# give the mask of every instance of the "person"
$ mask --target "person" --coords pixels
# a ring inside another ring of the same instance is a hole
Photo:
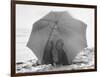
[[[44,52],[42,60],[42,64],[52,64],[53,66],[53,56],[52,55],[53,43],[52,41],[49,41],[46,45],[44,49]]]
[[[65,52],[63,48],[64,44],[63,40],[59,39],[58,41],[57,39],[56,46],[57,47],[55,47],[58,53],[58,62],[57,60],[56,65],[60,66],[63,65],[68,65],[68,60]]]
[[[63,45],[64,47],[64,42],[60,39],[55,42],[52,40],[47,43],[44,49],[43,59],[42,60],[42,64],[52,64],[52,66],[56,66],[55,67],[57,66],[66,65],[68,64],[68,60],[65,52],[64,53]]]

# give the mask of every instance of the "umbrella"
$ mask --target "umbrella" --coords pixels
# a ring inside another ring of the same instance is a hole
[[[56,12],[58,11],[53,11],[51,12],[50,12],[46,15],[34,23],[33,26],[30,36],[29,40],[27,44],[28,48],[29,48],[35,53],[37,57],[41,64],[43,60],[43,56],[46,56],[45,52],[44,52],[46,47],[47,48],[48,44],[52,39],[52,41],[54,44],[55,45],[57,41],[57,40],[61,39],[63,41],[64,45],[63,44],[63,49],[66,55],[68,60],[68,64],[71,64],[73,59],[74,59],[78,52],[79,53],[82,49],[87,47],[86,34],[86,29],[87,25],[81,21],[73,17],[66,11]],[[53,57],[55,53],[56,56],[56,51],[54,54],[53,52]]]

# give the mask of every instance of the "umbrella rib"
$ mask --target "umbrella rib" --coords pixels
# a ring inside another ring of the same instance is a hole
[[[51,36],[55,28],[55,24],[57,24],[58,22],[59,21],[54,21],[54,23],[55,23],[51,30],[50,35],[49,35],[47,43],[48,43]],[[41,19],[43,20],[52,22],[52,20],[46,19]]]
[[[53,32],[55,28],[55,24],[52,28],[48,38],[47,43],[47,45],[49,41]]]

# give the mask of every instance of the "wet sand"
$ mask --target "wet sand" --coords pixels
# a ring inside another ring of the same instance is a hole
[[[36,59],[25,61],[27,62],[22,62],[16,63],[16,71],[17,73],[30,72],[42,72],[51,71],[55,71],[70,70],[74,70],[89,69],[94,69],[94,50],[92,49],[85,49],[83,50],[79,53],[77,55],[73,61],[71,65],[57,66],[53,66],[50,64],[46,65],[42,65],[38,64]]]

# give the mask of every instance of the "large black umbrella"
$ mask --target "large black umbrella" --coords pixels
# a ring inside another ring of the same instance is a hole
[[[84,48],[87,47],[86,36],[86,29],[87,25],[81,21],[72,17],[69,13],[64,11],[62,12],[55,12],[53,11],[49,13],[45,16],[33,24],[33,26],[31,34],[28,42],[27,45],[36,55],[40,62],[42,63],[43,59],[43,56],[46,56],[44,51],[45,51],[45,48],[47,48],[48,44],[50,41],[51,39],[53,43],[54,41],[54,45],[56,41],[60,39],[63,41],[64,45],[63,44],[63,49],[66,55],[68,60],[68,64],[71,64],[73,59],[74,59],[78,52]]]

